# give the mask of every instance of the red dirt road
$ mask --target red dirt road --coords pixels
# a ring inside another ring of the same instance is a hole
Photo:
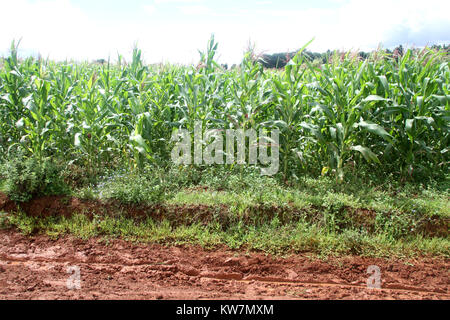
[[[69,236],[55,240],[42,235],[26,237],[12,230],[0,230],[0,299],[446,299],[450,299],[449,259],[435,258],[423,258],[404,261],[354,257],[345,257],[320,260],[309,258],[305,255],[294,255],[284,258],[276,258],[259,253],[240,252],[223,249],[208,251],[198,247],[167,247],[155,244],[132,243],[121,240],[112,240],[108,243],[99,239],[81,240]],[[367,267],[376,264],[381,270],[381,289],[367,289]],[[76,276],[67,269],[75,265],[80,271],[80,289],[66,287],[69,280]]]

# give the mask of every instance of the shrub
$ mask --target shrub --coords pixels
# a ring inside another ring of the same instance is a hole
[[[160,181],[155,177],[144,175],[139,175],[135,173],[131,173],[127,174],[117,174],[111,177],[105,182],[99,184],[98,187],[100,194],[105,198],[118,200],[122,203],[129,204],[154,203],[159,201],[163,198],[165,191]]]
[[[50,160],[44,160],[40,162],[35,158],[16,157],[6,161],[2,169],[5,180],[4,184],[4,188],[8,196],[14,201],[21,202],[25,202],[36,196],[45,195],[67,194],[69,189],[63,180],[60,174],[60,168]]]

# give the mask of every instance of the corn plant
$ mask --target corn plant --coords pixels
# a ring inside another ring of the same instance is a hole
[[[280,128],[280,175],[286,180],[304,174],[327,174],[334,171],[337,181],[344,181],[346,170],[364,167],[396,174],[404,178],[448,173],[449,155],[449,78],[448,53],[429,49],[405,51],[403,56],[393,56],[380,49],[364,59],[348,54],[335,54],[322,61],[310,61],[303,47],[283,70],[267,70],[260,65],[251,50],[245,54],[239,67],[227,72],[216,61],[218,43],[211,37],[204,52],[200,51],[200,62],[197,66],[145,65],[140,49],[135,48],[129,64],[119,55],[116,63],[95,64],[91,63],[57,62],[33,58],[21,59],[18,55],[18,44],[12,42],[10,55],[0,62],[0,147],[2,154],[17,149],[40,161],[48,157],[66,163],[78,163],[93,178],[105,167],[137,169],[147,165],[170,166],[171,134],[175,128],[186,128],[193,133],[195,121],[202,121],[204,131],[209,127],[241,129]]]

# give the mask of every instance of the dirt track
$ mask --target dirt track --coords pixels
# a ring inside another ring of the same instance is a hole
[[[222,249],[213,251],[206,251],[198,247],[168,247],[152,244],[132,243],[117,239],[107,243],[98,239],[82,240],[71,237],[52,240],[45,236],[25,237],[13,230],[1,230],[0,235],[0,299],[446,299],[450,299],[449,259],[423,258],[417,260],[401,261],[352,257],[333,258],[324,261],[296,255],[285,258],[274,258],[258,253],[249,254]],[[378,265],[381,271],[381,289],[367,289],[368,265]],[[77,266],[80,271],[80,289],[67,289],[67,281],[71,276],[66,270],[71,266]]]

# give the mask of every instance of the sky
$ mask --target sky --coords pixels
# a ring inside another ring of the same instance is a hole
[[[399,44],[418,47],[436,43],[450,44],[450,2],[439,0],[318,0],[312,1],[292,0],[85,0],[0,0],[0,56],[7,55],[12,41],[21,39],[20,48],[22,55],[38,54],[56,60],[72,59],[76,60],[117,59],[118,52],[128,59],[135,44],[141,49],[146,63],[165,62],[187,64],[199,62],[199,50],[204,51],[212,33],[218,43],[218,61],[222,63],[239,63],[250,43],[259,52],[273,53],[297,50],[314,37],[313,42],[308,46],[309,50],[320,52],[330,49],[367,51],[378,47],[391,48]]]

